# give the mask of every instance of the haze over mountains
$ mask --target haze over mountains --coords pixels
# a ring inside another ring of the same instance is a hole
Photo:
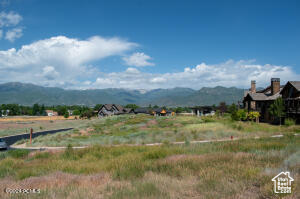
[[[82,90],[67,90],[55,87],[44,87],[26,83],[13,82],[9,83],[0,84],[0,104],[12,104],[12,103],[24,105],[32,105],[36,103],[48,105],[83,105],[92,106],[96,104],[114,103],[124,105],[132,103],[142,106],[155,105],[164,106],[184,106],[207,105],[219,104],[222,100],[228,104],[235,103],[243,97],[244,89],[233,87],[228,88],[220,86],[212,88],[204,87],[199,90],[195,90],[188,88],[156,89],[147,91],[122,89],[117,88]]]

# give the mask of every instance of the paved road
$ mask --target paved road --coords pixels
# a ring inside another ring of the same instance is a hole
[[[9,146],[15,143],[20,140],[25,139],[30,139],[30,133],[24,133],[26,134],[21,134],[9,136],[1,137],[1,139],[3,139],[7,144]],[[74,128],[67,128],[63,129],[52,130],[37,132],[33,133],[32,138],[34,138],[41,135],[53,134],[59,132],[65,131],[73,129]]]

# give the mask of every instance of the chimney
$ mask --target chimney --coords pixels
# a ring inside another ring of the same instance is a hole
[[[280,78],[271,78],[271,95],[273,95],[280,91]]]
[[[251,93],[256,93],[256,81],[255,80],[251,80]]]

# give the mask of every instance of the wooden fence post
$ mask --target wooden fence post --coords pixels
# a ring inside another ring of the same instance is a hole
[[[32,139],[33,129],[31,127],[30,134],[30,146],[32,142]]]

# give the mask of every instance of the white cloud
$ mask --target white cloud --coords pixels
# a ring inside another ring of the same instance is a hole
[[[186,87],[195,89],[199,89],[205,86],[209,87],[220,86],[224,86],[229,87],[233,86],[243,88],[249,88],[251,80],[257,80],[257,86],[266,86],[270,84],[270,79],[273,77],[280,77],[282,84],[289,80],[296,80],[300,79],[300,75],[295,73],[291,67],[285,66],[270,65],[270,64],[263,65],[255,64],[255,60],[243,61],[245,60],[237,61],[230,60],[226,62],[214,65],[210,65],[202,63],[194,67],[187,67],[182,72],[158,74],[141,72],[137,73],[129,73],[128,69],[123,72],[115,73],[107,73],[101,74],[101,79],[105,79],[105,85],[102,81],[101,84],[97,81],[88,86],[98,88],[118,88],[141,89],[169,88],[178,87]]]
[[[58,36],[47,39],[37,41],[28,45],[25,45],[18,49],[13,48],[5,51],[0,51],[0,77],[1,81],[19,81],[36,83],[40,84],[42,82],[48,86],[54,86],[71,87],[74,85],[80,87],[78,79],[96,77],[100,70],[88,64],[94,61],[108,57],[117,55],[122,56],[125,52],[133,49],[137,44],[116,37],[112,38],[104,38],[99,36],[95,36],[85,40],[81,40],[62,36]],[[57,75],[48,75],[51,73],[55,73]],[[37,76],[32,74],[41,74]]]
[[[137,74],[141,72],[137,69],[135,68],[134,68],[127,68],[126,70],[126,74],[127,73]]]
[[[10,30],[9,30],[6,32],[5,39],[10,40],[8,41],[13,42],[18,38],[19,38],[23,35],[22,30],[23,32],[22,28],[15,28]]]
[[[0,12],[0,27],[6,27],[15,26],[22,20],[22,16],[17,13],[11,11],[11,12],[8,13],[4,12]]]
[[[149,56],[143,53],[136,52],[138,53],[133,53],[132,55],[128,57],[124,57],[123,60],[125,61],[126,65],[133,66],[141,67],[146,66],[152,66],[155,64],[148,61],[149,60],[153,59]]]
[[[0,39],[1,39],[3,34],[3,30],[4,28],[6,32],[5,35],[5,39],[6,39],[11,42],[13,42],[18,38],[20,38],[23,34],[23,28],[19,27],[16,27],[20,22],[22,20],[22,16],[17,13],[10,11],[12,12],[0,12],[0,27],[2,30],[0,29]]]
[[[146,89],[184,87],[199,89],[205,86],[234,86],[244,88],[248,88],[251,80],[257,80],[257,86],[264,86],[269,85],[271,77],[279,77],[283,83],[289,80],[299,80],[300,76],[291,67],[287,66],[266,64],[264,65],[258,64],[253,60],[242,60],[238,61],[230,60],[226,62],[217,64],[208,64],[204,63],[191,67],[186,67],[179,72],[157,73],[144,72],[135,68],[129,67],[123,71],[107,73],[101,72],[101,66],[94,66],[90,64],[94,61],[103,59],[110,56],[123,56],[135,48],[138,45],[116,37],[112,38],[105,38],[96,36],[83,40],[62,36],[59,36],[37,41],[23,46],[19,49],[14,48],[0,52],[0,82],[7,82],[16,81],[25,82],[29,82],[40,85],[47,86],[56,86],[66,88],[78,88],[82,89],[93,88],[115,88]]]
[[[152,78],[150,81],[150,82],[155,83],[162,83],[167,81],[165,78],[161,77],[154,77],[156,78]]]
[[[45,66],[42,71],[43,71],[42,73],[42,77],[44,77],[48,80],[55,80],[59,75],[59,74],[55,69],[53,66]]]

